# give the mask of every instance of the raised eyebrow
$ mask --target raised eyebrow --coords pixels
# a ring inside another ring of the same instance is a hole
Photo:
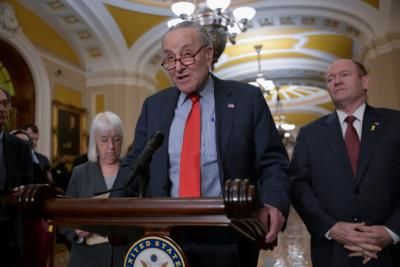
[[[178,56],[178,58],[181,56],[183,56],[187,54],[192,54],[194,53],[191,45],[185,45],[181,50],[181,52],[179,52],[180,56]],[[173,58],[174,59],[176,59],[177,57],[177,55],[173,52],[170,50],[164,50],[164,56],[163,61]]]

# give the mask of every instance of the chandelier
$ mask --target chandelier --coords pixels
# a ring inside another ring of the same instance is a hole
[[[179,17],[168,22],[168,27],[171,27],[183,21],[195,21],[206,28],[210,34],[212,38],[214,53],[212,65],[214,65],[224,50],[228,39],[232,44],[236,44],[236,37],[239,33],[247,31],[248,26],[248,22],[254,17],[256,12],[254,8],[248,7],[240,7],[236,8],[231,12],[229,8],[231,0],[203,0],[195,1],[183,1],[175,2],[171,7],[173,13]]]
[[[257,54],[258,69],[255,82],[251,82],[248,84],[251,84],[260,88],[264,94],[270,94],[271,91],[275,90],[275,85],[273,81],[271,80],[266,80],[263,76],[262,70],[261,67],[261,50],[263,46],[264,45],[258,44],[256,45],[254,45],[255,50]]]
[[[283,139],[291,137],[290,131],[295,130],[295,125],[286,122],[286,119],[284,115],[282,102],[281,100],[280,87],[276,86],[273,80],[266,80],[263,76],[261,65],[261,50],[263,46],[260,44],[256,44],[258,45],[254,45],[255,50],[257,54],[258,69],[255,82],[250,82],[248,83],[260,88],[266,98],[271,94],[271,101],[275,101],[275,106],[274,119],[277,129],[282,138]]]

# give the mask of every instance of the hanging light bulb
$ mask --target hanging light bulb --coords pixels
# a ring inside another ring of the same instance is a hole
[[[256,11],[254,8],[248,7],[239,7],[233,10],[233,16],[234,16],[236,20],[241,21],[245,20],[247,21],[253,19],[256,13]]]
[[[193,3],[182,1],[178,2],[174,2],[176,3],[172,4],[171,9],[175,15],[176,15],[184,19],[187,18],[192,15],[195,9],[195,7]]]
[[[170,28],[184,21],[183,19],[179,18],[174,18],[176,19],[172,19],[167,22],[168,29],[169,28]]]
[[[220,10],[222,11],[226,9],[230,5],[231,1],[229,0],[207,0],[207,4],[210,9],[214,11],[215,10]]]

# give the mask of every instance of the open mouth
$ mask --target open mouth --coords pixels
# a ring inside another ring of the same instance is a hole
[[[180,75],[182,76],[178,76],[177,79],[179,81],[183,81],[187,80],[190,76],[191,75]]]

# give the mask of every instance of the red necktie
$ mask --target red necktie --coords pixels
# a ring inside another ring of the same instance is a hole
[[[345,138],[344,136],[347,152],[350,160],[353,173],[353,176],[356,176],[356,172],[358,163],[359,153],[360,142],[356,130],[353,125],[353,123],[356,118],[353,116],[349,116],[345,118],[345,122],[347,123],[347,128],[345,134]]]
[[[184,132],[181,155],[180,166],[180,176],[179,197],[200,197],[201,193],[200,180],[200,147],[201,143],[200,114],[201,113],[200,106],[200,97],[198,93],[194,93],[187,96],[192,102],[192,108],[187,118]]]

